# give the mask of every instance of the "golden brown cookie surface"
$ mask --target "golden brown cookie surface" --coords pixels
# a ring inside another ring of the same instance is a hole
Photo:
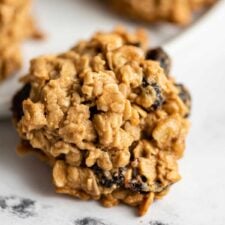
[[[185,146],[185,139],[189,125],[187,118],[190,110],[190,97],[186,89],[181,85],[176,84],[169,74],[170,61],[162,49],[146,51],[146,37],[142,30],[132,35],[121,28],[109,33],[98,32],[89,40],[80,42],[71,50],[60,55],[45,56],[32,60],[29,74],[24,78],[25,86],[15,97],[13,103],[14,118],[18,132],[21,138],[20,152],[26,152],[31,151],[44,157],[52,167],[53,180],[57,192],[71,195],[83,199],[91,199],[100,200],[104,206],[110,207],[122,202],[139,208],[139,214],[143,215],[154,200],[161,197],[167,193],[169,187],[180,179],[177,161],[182,156]]]

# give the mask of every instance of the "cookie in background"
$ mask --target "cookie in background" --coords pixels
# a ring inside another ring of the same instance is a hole
[[[122,16],[126,16],[133,19],[142,21],[151,22],[165,21],[170,22],[181,25],[185,25],[189,24],[192,20],[193,13],[206,7],[208,7],[218,0],[161,0],[163,1],[149,0],[106,0],[107,4],[115,11]]]

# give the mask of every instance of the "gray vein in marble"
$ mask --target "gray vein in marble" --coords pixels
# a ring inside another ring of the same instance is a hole
[[[158,221],[151,221],[150,220],[149,225],[168,225],[170,224]]]
[[[75,220],[75,221],[74,225],[111,225],[108,223],[106,223],[101,220],[102,219],[89,217],[85,217],[80,219]]]
[[[24,218],[33,217],[37,215],[37,205],[36,201],[33,200],[28,198],[24,198],[16,196],[10,195],[12,196],[0,196],[0,210],[17,216],[21,218]]]

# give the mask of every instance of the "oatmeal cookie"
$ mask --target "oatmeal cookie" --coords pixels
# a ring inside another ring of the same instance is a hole
[[[21,42],[25,39],[38,34],[34,27],[32,19],[30,15],[30,11],[31,1],[29,0],[0,0],[0,82],[12,74],[21,67],[22,58],[21,57],[20,48]]]
[[[154,200],[163,197],[168,191],[170,186],[180,180],[177,162],[182,156],[185,146],[185,138],[188,131],[189,123],[187,117],[190,112],[190,95],[184,86],[175,82],[169,75],[170,61],[167,54],[160,48],[152,50],[146,50],[146,34],[141,30],[133,34],[127,33],[122,27],[108,33],[98,32],[89,40],[80,42],[73,48],[67,52],[59,55],[45,56],[32,60],[29,74],[22,79],[25,85],[13,99],[13,108],[14,119],[21,141],[17,151],[21,154],[32,152],[39,156],[51,165],[54,184],[57,192],[70,195],[84,200],[91,199],[100,200],[105,207],[112,207],[121,202],[139,208],[139,214],[144,215]]]
[[[162,1],[156,0],[140,0],[142,1],[136,0],[107,0],[114,10],[115,10],[121,15],[126,15],[131,18],[145,21],[150,22],[163,21],[167,21],[182,25],[186,25],[190,22],[192,17],[192,13],[197,10],[210,5],[214,3],[217,0],[160,0]]]

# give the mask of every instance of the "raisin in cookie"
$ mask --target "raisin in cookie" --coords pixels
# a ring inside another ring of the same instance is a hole
[[[22,57],[21,59],[20,46],[22,41],[27,38],[36,35],[37,33],[34,28],[34,25],[30,15],[30,8],[31,4],[30,0],[0,0],[0,82],[5,79],[12,74],[21,67]]]
[[[126,15],[131,18],[145,21],[150,22],[162,21],[167,21],[179,24],[184,25],[188,24],[191,20],[193,11],[197,10],[204,7],[209,6],[217,0],[158,0],[140,0],[142,1],[136,0],[108,0],[109,4],[121,15]]]
[[[13,101],[13,108],[14,120],[21,139],[18,152],[22,154],[30,152],[37,154],[51,165],[54,184],[57,192],[70,195],[84,200],[89,199],[100,200],[105,207],[112,207],[122,202],[139,208],[139,214],[143,216],[154,200],[162,197],[167,193],[170,186],[180,180],[177,160],[182,157],[185,146],[185,138],[188,131],[189,123],[187,117],[190,112],[190,95],[184,86],[175,82],[169,75],[170,61],[167,55],[162,49],[146,50],[146,35],[141,30],[132,35],[121,28],[109,33],[98,32],[89,40],[80,42],[73,48],[67,52],[59,55],[45,56],[34,59],[31,63],[30,72],[23,80],[25,84],[24,88],[18,92]]]

